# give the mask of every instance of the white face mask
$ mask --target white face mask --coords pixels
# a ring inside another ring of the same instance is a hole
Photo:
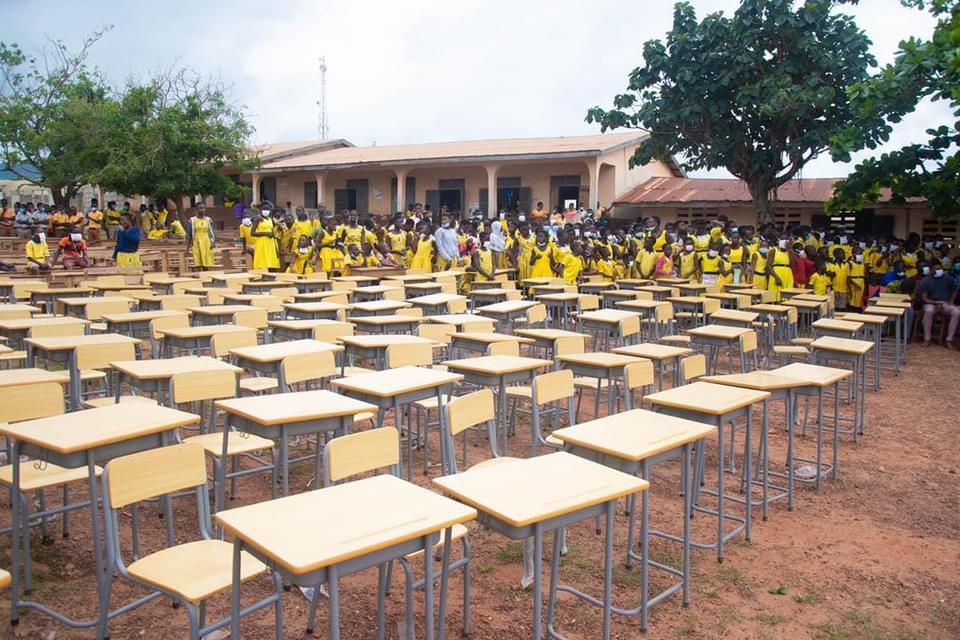
[[[845,236],[840,236],[839,239],[840,244],[846,244],[847,242],[847,236],[843,235]]]
[[[712,249],[711,248],[708,252],[709,257],[713,258],[717,257],[718,253],[716,250]]]
[[[684,247],[687,252],[689,252],[693,251],[693,245],[689,244],[688,244]]]
[[[310,252],[311,251],[311,247],[299,247],[298,249],[300,254],[306,254]]]
[[[696,236],[698,240],[703,241],[707,240],[709,237],[709,235],[705,234],[700,234]]]
[[[934,271],[934,277],[939,278],[943,276],[945,271],[941,268],[939,268]],[[925,268],[925,272],[926,271],[930,270],[927,268]]]
[[[859,254],[854,256],[855,262],[859,263],[863,263],[863,255],[861,254]]]
[[[518,216],[518,222],[522,222],[526,221],[526,216],[522,215]]]
[[[252,226],[252,221],[249,217],[245,217],[241,220],[241,224],[244,226]]]
[[[79,233],[71,233],[70,235],[70,239],[74,242],[78,242],[82,239],[82,235]],[[46,234],[41,234],[44,235]]]
[[[269,210],[262,210],[261,213],[263,217],[268,218],[271,216],[271,211]]]
[[[930,272],[930,268],[925,266],[925,267],[922,268],[922,274],[925,275],[929,275]]]
[[[866,248],[866,243],[864,242],[860,242],[859,245],[860,248],[862,249]]]
[[[731,234],[736,233],[738,233],[739,229],[738,227],[732,227],[728,230]]]
[[[40,242],[46,242],[47,237],[45,232],[40,232],[38,235]]]
[[[780,240],[778,244],[779,248],[782,249],[786,249],[788,245],[788,241],[786,240]]]

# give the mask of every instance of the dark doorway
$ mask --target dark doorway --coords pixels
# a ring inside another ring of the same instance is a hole
[[[460,212],[462,209],[462,191],[458,189],[441,189],[439,192],[439,198],[438,202],[440,207],[445,207],[452,212]]]
[[[558,189],[558,202],[555,204],[565,210],[568,201],[575,201],[578,208],[580,204],[579,200],[580,190],[579,186],[560,186]]]
[[[268,201],[276,205],[276,179],[273,177],[265,177],[260,180],[259,193],[261,202]]]
[[[304,188],[303,205],[305,208],[316,209],[318,204],[317,199],[317,183],[314,181],[306,181],[304,184]]]

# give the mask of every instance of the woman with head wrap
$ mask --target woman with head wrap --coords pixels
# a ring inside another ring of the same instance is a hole
[[[506,250],[507,252],[506,239],[503,227],[503,222],[496,220],[491,223],[491,231],[489,237],[489,248],[493,255],[494,269],[503,269],[508,268]]]

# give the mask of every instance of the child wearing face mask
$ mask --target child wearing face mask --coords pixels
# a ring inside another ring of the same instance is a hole
[[[700,270],[701,261],[699,255],[694,249],[693,239],[686,238],[683,245],[683,248],[678,257],[679,267],[679,277],[689,279],[693,282],[699,282],[701,277]]]
[[[709,287],[712,287],[718,284],[721,275],[720,266],[721,259],[720,256],[721,246],[718,242],[711,243],[705,255],[700,259],[701,275],[701,282]]]
[[[310,238],[306,235],[301,235],[298,240],[298,244],[292,261],[285,271],[288,273],[309,274],[314,273],[313,263],[315,256],[315,250]]]
[[[848,300],[849,291],[848,286],[849,264],[843,249],[838,246],[833,248],[833,259],[826,266],[828,271],[832,277],[832,284],[836,299],[836,308],[841,310],[846,308]]]
[[[88,266],[87,253],[87,246],[80,231],[77,227],[72,227],[66,236],[59,241],[56,253],[53,260],[53,264],[57,264],[62,258],[62,263],[65,269],[69,270],[86,268]]]
[[[750,272],[752,275],[753,288],[760,290],[766,290],[768,281],[767,268],[767,257],[769,250],[769,244],[764,240],[759,240],[756,252],[751,255]]]
[[[32,236],[25,246],[25,252],[27,261],[26,266],[28,272],[35,273],[49,271],[52,267],[50,259],[50,254],[48,245],[46,239],[46,234],[39,229],[34,229]]]

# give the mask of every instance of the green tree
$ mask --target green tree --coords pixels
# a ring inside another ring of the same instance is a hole
[[[86,62],[88,51],[106,31],[101,29],[87,37],[78,52],[72,54],[62,41],[51,41],[40,60],[24,54],[16,44],[0,43],[0,158],[6,167],[28,181],[50,188],[56,203],[64,206],[83,184],[89,183],[93,173],[105,160],[104,150],[100,143],[104,130],[104,113],[111,101],[109,90],[100,75],[87,69]],[[38,175],[22,169],[33,166]]]
[[[157,76],[144,83],[130,83],[107,114],[111,124],[106,142],[108,160],[96,174],[98,183],[112,190],[178,199],[182,196],[200,194],[221,194],[237,198],[243,189],[231,180],[224,170],[228,167],[243,170],[254,166],[256,161],[247,144],[253,130],[240,108],[231,103],[223,86],[209,79],[200,77],[188,69],[182,69]]]
[[[925,98],[949,103],[955,119],[952,124],[945,123],[927,130],[928,140],[865,160],[843,181],[836,185],[833,199],[828,204],[829,210],[858,209],[879,199],[884,188],[889,189],[892,202],[903,203],[909,198],[924,198],[937,218],[952,218],[960,214],[960,82],[960,4],[955,0],[902,0],[904,5],[928,10],[938,19],[930,40],[912,38],[901,42],[895,60],[875,75],[852,86],[850,92],[854,106],[862,113],[862,119],[872,121],[873,127],[866,129],[849,129],[838,134],[833,141],[833,156],[838,161],[850,161],[850,152],[865,148],[873,149],[890,138],[891,127]]]
[[[650,132],[631,158],[632,165],[677,156],[685,170],[724,168],[746,183],[761,222],[773,221],[772,195],[780,185],[797,176],[808,162],[830,148],[830,139],[839,132],[857,124],[857,113],[852,109],[847,87],[866,78],[875,61],[869,52],[870,41],[850,17],[833,11],[842,0],[808,0],[795,9],[793,0],[744,0],[731,17],[715,12],[699,21],[690,3],[675,4],[673,26],[665,40],[646,41],[643,48],[644,64],[629,75],[628,92],[615,96],[612,110],[595,107],[588,111],[587,122],[599,122],[603,130],[630,127]]]

